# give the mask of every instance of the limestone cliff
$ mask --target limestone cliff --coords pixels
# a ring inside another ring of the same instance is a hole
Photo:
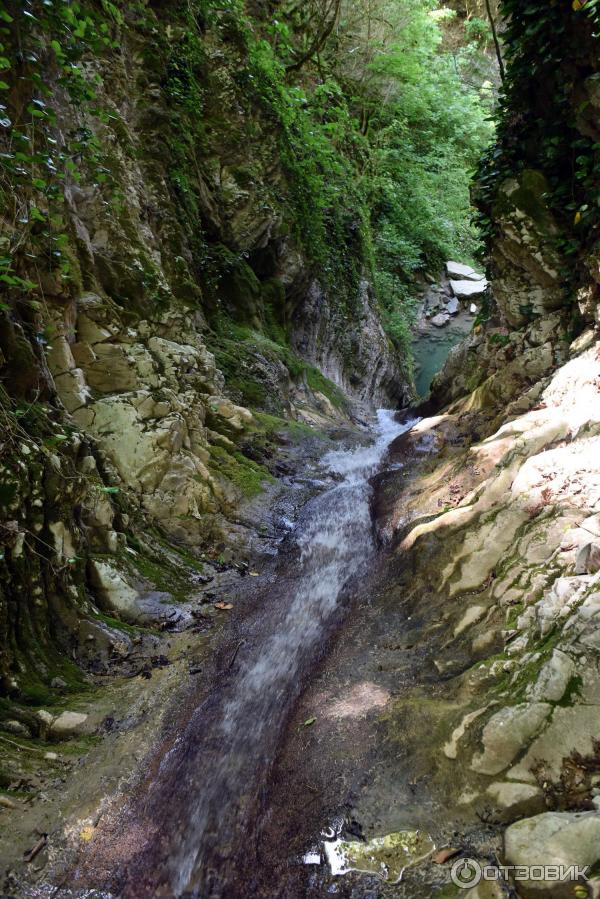
[[[207,546],[212,573],[228,564],[218,554],[245,528],[232,514],[278,472],[269,456],[273,441],[290,442],[290,420],[342,421],[350,400],[401,402],[407,389],[378,318],[357,221],[346,207],[334,243],[342,252],[319,263],[310,235],[295,228],[300,209],[312,225],[308,176],[291,169],[289,120],[281,119],[267,44],[240,32],[232,4],[208,5],[190,27],[187,8],[157,1],[123,6],[105,1],[98,20],[86,6],[57,51],[46,38],[61,23],[52,19],[42,34],[21,20],[16,2],[2,19],[3,41],[11,40],[18,67],[8,87],[6,118],[22,136],[5,147],[13,178],[33,174],[2,220],[7,294],[0,321],[3,438],[0,477],[3,540],[0,605],[2,718],[13,735],[64,735],[74,720],[38,707],[81,686],[81,667],[112,664],[155,635],[131,630],[131,623],[165,624],[155,609],[175,608],[174,585],[189,591],[207,577],[196,550]],[[387,709],[365,745],[377,774],[371,782],[359,772],[368,807],[386,821],[392,786],[408,781],[407,796],[439,840],[454,848],[459,820],[465,852],[517,863],[559,860],[575,864],[600,864],[598,795],[599,756],[600,380],[598,206],[598,3],[504,0],[507,73],[498,138],[479,174],[478,201],[487,238],[490,295],[472,335],[454,354],[434,385],[427,416],[391,448],[393,465],[377,484],[376,509],[385,569],[368,599],[366,669],[352,659],[347,670],[370,688],[383,680]],[[424,896],[449,887],[428,857]],[[355,760],[335,743],[335,782]],[[528,883],[522,895],[566,895]],[[308,708],[296,730],[304,735],[316,719]],[[52,112],[40,83],[54,86]],[[357,745],[358,715],[345,737]],[[315,756],[326,755],[316,727]],[[38,18],[43,4],[24,4]]]
[[[491,294],[472,336],[454,352],[432,388],[434,417],[427,417],[396,445],[393,460],[414,464],[418,473],[406,487],[405,474],[385,476],[378,492],[381,539],[391,542],[397,581],[389,593],[406,611],[409,633],[397,638],[415,652],[416,682],[403,686],[389,723],[389,733],[402,732],[415,781],[433,771],[437,800],[464,819],[472,854],[483,860],[491,851],[509,865],[568,863],[592,866],[597,873],[599,816],[597,794],[600,663],[598,652],[599,500],[599,357],[600,247],[598,241],[598,17],[595,4],[504,3],[509,61],[498,141],[482,170],[478,191],[487,238]],[[542,880],[516,883],[520,896],[592,895],[587,886]],[[482,836],[479,821],[491,822],[497,839]],[[432,732],[437,732],[434,749],[422,750]],[[474,899],[485,894],[480,886],[467,894]],[[510,824],[502,842],[498,831]]]

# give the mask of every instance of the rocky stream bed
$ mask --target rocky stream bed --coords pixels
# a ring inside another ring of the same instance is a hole
[[[451,865],[469,858],[498,872],[498,865],[561,862],[592,867],[598,856],[600,817],[595,798],[599,784],[597,691],[600,680],[596,631],[600,484],[595,463],[599,415],[600,356],[592,332],[572,344],[566,364],[501,416],[464,399],[429,418],[426,408],[398,416],[381,412],[375,436],[340,430],[301,456],[305,474],[293,473],[266,513],[273,529],[263,552],[229,582],[218,625],[201,641],[187,630],[169,636],[171,657],[130,679],[117,681],[104,709],[93,711],[107,736],[78,761],[68,761],[68,742],[35,760],[56,775],[31,807],[25,807],[8,845],[8,856],[40,847],[7,881],[6,896],[224,897],[425,897],[469,895],[470,899],[511,895],[510,877],[462,891],[450,879]],[[597,895],[588,883],[517,883],[519,896]]]
[[[451,0],[438,10],[427,0],[397,2],[201,0],[5,0],[0,15],[0,897],[13,899],[600,899],[600,357],[599,72],[600,0]],[[408,349],[415,306],[414,373]],[[482,273],[463,263],[482,253]]]

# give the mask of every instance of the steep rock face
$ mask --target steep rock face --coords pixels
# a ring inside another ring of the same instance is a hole
[[[137,537],[158,531],[163,539],[195,548],[226,545],[237,508],[272,477],[251,439],[262,427],[247,406],[284,417],[326,422],[347,420],[351,404],[395,403],[408,396],[407,380],[379,322],[376,303],[364,277],[364,250],[357,244],[350,266],[356,273],[337,294],[310,257],[299,236],[298,209],[282,150],[281,129],[249,75],[248,48],[232,15],[191,21],[187,3],[168,9],[161,4],[89,5],[77,29],[66,12],[35,3],[30,16],[15,2],[1,24],[13,66],[5,96],[11,129],[3,145],[8,187],[0,227],[3,282],[8,294],[0,307],[0,410],[5,428],[0,475],[1,558],[0,619],[2,688],[17,700],[35,703],[54,676],[65,677],[65,657],[86,658],[95,638],[114,647],[124,638],[98,619],[100,608],[119,617],[86,561],[93,555],[108,555],[126,593]]]
[[[293,346],[354,398],[368,404],[381,400],[392,402],[410,395],[394,351],[379,322],[375,300],[366,280],[359,280],[349,295],[353,313],[347,316],[335,290],[326,287],[314,276],[312,264],[290,231],[294,218],[281,202],[290,189],[279,158],[277,139],[233,78],[236,55],[229,46],[224,53],[207,35],[207,88],[204,113],[212,127],[202,146],[189,148],[191,171],[172,173],[160,151],[170,114],[160,84],[166,73],[148,64],[148,58],[135,43],[135,33],[117,61],[111,59],[104,71],[104,105],[113,112],[115,122],[99,126],[98,138],[111,152],[111,177],[116,182],[117,204],[111,203],[97,187],[74,185],[66,191],[74,228],[88,256],[81,263],[86,272],[92,271],[102,292],[129,311],[144,313],[149,305],[169,306],[191,316],[191,325],[204,341],[212,342],[208,324],[215,325],[223,314],[241,326],[263,333],[273,324],[289,337]],[[376,347],[378,362],[374,372],[371,355]],[[65,130],[84,123],[65,121]]]
[[[491,289],[471,339],[455,350],[433,387],[433,402],[440,406],[479,388],[473,402],[490,410],[522,395],[522,403],[536,399],[531,387],[565,360],[566,345],[587,327],[597,325],[600,294],[598,210],[594,199],[598,185],[597,96],[598,63],[597,12],[591,7],[540,4],[527,8],[507,0],[502,5],[508,66],[497,141],[483,162],[475,194],[487,243],[487,268]],[[537,17],[536,29],[528,27],[533,12]]]
[[[423,685],[435,670],[449,702],[431,717],[447,739],[429,754],[428,771],[444,757],[437,774],[441,792],[452,788],[456,808],[503,824],[550,809],[553,813],[532,818],[508,828],[503,857],[511,864],[595,863],[596,851],[580,854],[574,825],[584,821],[597,828],[596,774],[598,767],[600,657],[598,653],[598,515],[600,509],[598,361],[600,357],[600,280],[597,208],[592,203],[597,188],[598,148],[589,116],[598,103],[590,87],[598,82],[597,15],[592,8],[539,4],[537,28],[526,29],[528,9],[507,1],[509,56],[507,92],[497,146],[491,153],[479,199],[489,224],[488,255],[489,297],[472,335],[454,351],[432,388],[433,408],[441,414],[424,420],[398,451],[400,458],[434,450],[438,453],[413,485],[394,498],[389,483],[381,490],[382,536],[395,541],[400,570],[410,571],[408,612],[420,616],[424,637],[417,646],[431,653],[421,673]],[[573,883],[519,883],[519,893],[546,897],[573,894]],[[433,720],[411,738],[415,766]],[[410,688],[394,712],[398,724],[410,703]],[[532,79],[529,63],[539,61],[538,77]],[[550,828],[553,838],[544,843],[543,829]],[[568,160],[579,151],[575,169]]]
[[[542,857],[535,856],[535,839],[525,847],[516,838],[530,826],[508,828],[505,859],[510,864],[579,864],[570,842],[571,824],[582,809],[597,827],[596,794],[600,724],[599,579],[600,447],[600,339],[591,329],[567,348],[568,361],[536,385],[537,401],[524,412],[516,400],[500,416],[493,405],[483,409],[470,393],[436,416],[425,418],[391,448],[391,459],[400,470],[381,475],[376,508],[381,538],[391,548],[386,564],[393,572],[387,584],[389,611],[402,609],[401,621],[381,635],[381,667],[389,673],[400,669],[396,698],[388,704],[380,753],[385,765],[387,742],[398,740],[402,747],[402,765],[388,762],[399,780],[408,769],[411,781],[427,781],[422,805],[445,809],[453,831],[457,814],[463,821],[473,857],[484,858],[488,852],[478,826],[481,819],[497,825],[494,850],[502,852],[501,826],[552,809],[553,839]],[[568,895],[549,882],[539,881],[534,896]],[[380,797],[374,784],[358,804],[359,811]],[[437,827],[424,816],[423,827]]]
[[[48,361],[58,396],[76,425],[95,440],[113,483],[131,489],[153,520],[160,522],[175,538],[201,544],[206,533],[208,516],[222,509],[226,494],[211,470],[210,443],[233,445],[230,439],[240,436],[253,421],[252,413],[221,395],[224,381],[188,316],[174,312],[159,314],[156,319],[138,321],[135,327],[125,327],[116,307],[95,294],[86,294],[53,321],[54,337]],[[69,311],[75,324],[69,329]]]
[[[569,259],[560,249],[567,237],[553,216],[547,200],[547,184],[541,172],[526,169],[514,178],[505,180],[499,185],[495,210],[497,232],[491,244],[488,265],[493,277],[484,312],[470,337],[452,352],[443,370],[433,383],[432,397],[435,404],[445,404],[473,391],[472,406],[490,411],[508,402],[534,403],[539,395],[539,382],[565,360],[567,344],[574,334],[598,325],[598,303],[600,296],[599,250],[595,247],[582,249],[577,260]]]
[[[497,206],[497,222],[501,230],[501,237],[493,242],[491,264],[494,274],[494,295],[501,314],[509,327],[524,326],[532,317],[539,318],[565,306],[566,292],[564,286],[566,261],[552,245],[552,239],[558,236],[560,230],[543,199],[549,188],[544,176],[536,170],[525,170],[517,178],[505,180],[499,187]]]
[[[410,387],[399,379],[395,363],[389,352],[389,340],[376,313],[371,285],[363,278],[350,317],[342,310],[332,307],[318,282],[312,282],[301,306],[293,314],[293,344],[303,358],[307,359],[325,374],[347,394],[365,405],[372,403],[383,405],[406,405],[411,397]],[[348,327],[349,318],[352,324]]]

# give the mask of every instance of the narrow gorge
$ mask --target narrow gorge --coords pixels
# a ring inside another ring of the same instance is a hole
[[[368,899],[593,899],[600,887],[600,0],[273,0],[1,0],[0,22],[0,897],[30,899],[247,899]]]

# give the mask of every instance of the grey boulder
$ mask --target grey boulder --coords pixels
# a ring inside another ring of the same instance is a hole
[[[447,273],[450,278],[462,279],[474,281],[480,281],[485,280],[485,276],[476,272],[470,266],[452,261],[448,261],[446,264],[446,269]]]
[[[519,894],[525,899],[565,899],[574,895],[574,883],[581,879],[568,869],[572,866],[583,868],[592,866],[600,860],[600,812],[548,812],[516,822],[507,828],[504,838],[505,860],[508,865],[521,866],[564,866],[563,880],[550,879],[552,875],[547,871],[547,879],[519,880],[518,886]]]
[[[450,285],[455,296],[460,299],[464,299],[483,294],[488,286],[488,281],[484,279],[480,281],[462,280],[450,280]]]

